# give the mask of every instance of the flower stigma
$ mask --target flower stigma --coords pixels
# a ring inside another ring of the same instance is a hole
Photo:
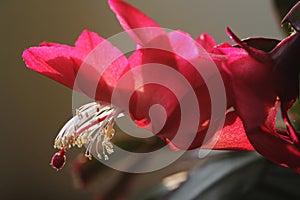
[[[73,146],[76,146],[80,148],[84,145],[86,145],[86,149],[85,156],[90,159],[92,159],[92,152],[96,152],[97,157],[100,159],[108,160],[110,154],[114,153],[113,146],[111,140],[115,134],[114,125],[115,120],[119,115],[121,113],[119,109],[117,109],[110,105],[106,104],[101,104],[98,102],[93,102],[84,105],[77,109],[75,116],[68,121],[63,127],[58,134],[55,140],[54,144],[54,148],[61,150],[54,154],[51,161],[51,164],[53,168],[58,170],[62,168],[66,160],[65,153],[68,150]]]

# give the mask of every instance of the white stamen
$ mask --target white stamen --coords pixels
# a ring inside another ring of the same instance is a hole
[[[97,102],[93,102],[85,105],[76,110],[76,115],[66,123],[58,134],[55,140],[54,147],[60,149],[68,149],[75,145],[81,148],[84,144],[88,144],[87,145],[85,156],[91,159],[92,157],[91,151],[95,148],[98,159],[102,159],[102,154],[105,160],[109,159],[108,154],[113,154],[113,144],[109,141],[114,137],[115,131],[113,127],[115,119],[120,113],[119,110],[114,108],[110,105],[101,105]],[[102,152],[99,150],[102,149]]]

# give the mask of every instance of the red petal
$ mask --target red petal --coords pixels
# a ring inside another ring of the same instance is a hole
[[[214,48],[216,45],[215,41],[213,37],[206,33],[202,33],[204,34],[199,35],[196,40],[206,51],[210,53],[213,52]]]
[[[144,49],[140,49],[131,56],[129,62],[133,69],[139,66],[146,66],[136,75],[141,77],[136,79],[142,81],[147,80],[152,77],[155,83],[170,83],[171,86],[166,88],[152,84],[142,88],[136,92],[130,103],[130,111],[132,118],[136,121],[138,125],[144,126],[150,124],[150,117],[148,113],[152,105],[159,104],[165,108],[165,120],[161,119],[163,115],[159,115],[151,120],[152,130],[160,137],[170,142],[178,148],[183,149],[191,149],[201,146],[207,131],[207,127],[201,127],[205,122],[210,119],[211,111],[211,101],[207,86],[202,77],[202,73],[210,77],[209,81],[215,81],[215,79],[220,72],[215,68],[214,63],[210,58],[210,55],[203,51],[195,41],[186,33],[179,31],[175,31],[165,35],[167,39],[167,44],[162,42],[156,42],[160,38],[156,38],[149,43],[150,48]],[[187,109],[189,114],[183,114],[180,109],[179,104],[190,98],[192,94],[196,94],[196,108],[191,107],[190,103]],[[172,69],[186,80],[192,88],[191,89],[180,83],[172,73],[165,73],[164,67]],[[178,136],[179,125],[184,119],[191,127],[185,127],[184,134]],[[174,96],[171,91],[175,88],[180,91],[178,96]],[[199,118],[199,112],[196,116],[195,108],[200,110],[200,121]],[[160,71],[153,71],[156,65]],[[196,122],[196,129],[191,128]],[[163,128],[161,124],[165,122]],[[217,126],[214,128],[217,130]]]
[[[76,42],[74,50],[74,59],[80,66],[80,70],[77,75],[76,80],[76,86],[82,91],[90,97],[95,99],[100,100],[107,102],[111,102],[111,95],[113,90],[117,84],[120,78],[127,70],[127,59],[121,51],[106,40],[102,38],[95,33],[85,30],[81,35]]]
[[[87,55],[91,53],[91,51],[95,49],[98,45],[106,40],[98,35],[97,33],[91,32],[87,30],[84,30],[80,35],[75,43],[75,51],[79,56],[80,54],[82,59],[86,58]]]
[[[27,66],[27,67],[60,83],[70,88],[73,88],[75,78],[75,74],[79,66],[73,62],[72,57],[71,59],[73,48],[57,44],[56,46],[47,47],[47,46],[29,48],[29,49],[24,51],[22,56]]]
[[[177,66],[176,61],[174,58],[174,54],[169,52],[157,49],[142,49],[137,51],[130,57],[129,61],[130,65],[133,70],[138,67],[143,66],[138,72],[134,72],[134,76],[136,81],[136,85],[141,85],[143,86],[136,91],[131,100],[130,107],[130,112],[135,121],[142,126],[141,121],[144,125],[149,124],[150,120],[148,112],[151,106],[155,104],[159,104],[165,107],[168,117],[173,111],[178,104],[178,101],[174,95],[165,87],[160,85],[159,83],[167,84],[175,87],[176,79],[172,76],[167,76],[169,75],[165,68],[161,68],[161,64],[167,67],[176,68]],[[180,92],[180,99],[187,91],[183,86]],[[148,81],[151,84],[147,84]]]
[[[46,42],[42,43],[40,47],[33,47],[23,52],[23,57],[27,66],[32,69],[72,89],[80,90],[87,95],[92,98],[109,102],[113,88],[116,86],[118,81],[127,69],[127,59],[120,50],[115,47],[110,43],[96,34],[85,29],[77,41],[75,47],[53,43]],[[76,79],[76,84],[74,84]]]
[[[78,69],[88,54],[100,43],[104,41],[104,39],[100,37],[95,33],[90,32],[85,29],[78,39],[76,43],[76,47],[73,47],[61,44],[46,42],[41,43],[39,47],[33,47],[29,49],[24,51],[23,58],[26,64],[29,68],[42,74],[72,89],[73,89],[74,83]]]
[[[241,120],[236,114],[235,112],[231,112],[226,115],[226,119],[224,127],[221,133],[218,137],[214,137],[201,147],[202,148],[210,149],[227,150],[254,150],[253,146],[250,143],[247,137],[243,124]]]
[[[201,145],[207,130],[197,133],[198,123],[200,124],[209,119],[211,107],[210,97],[206,86],[201,76],[189,62],[181,57],[177,56],[170,52],[157,49],[140,49],[131,56],[129,62],[133,69],[140,65],[145,67],[137,74],[140,78],[134,77],[142,81],[152,80],[154,84],[149,84],[139,89],[132,98],[130,104],[130,112],[133,118],[139,125],[143,126],[150,123],[149,109],[156,104],[163,106],[165,110],[165,114],[157,114],[151,119],[152,131],[162,138],[167,139],[180,149],[187,149],[196,148]],[[195,104],[190,104],[185,107],[187,113],[183,114],[180,109],[179,103],[187,102],[195,92],[196,94]],[[183,119],[187,125],[182,135],[178,135],[179,124],[181,124]],[[185,78],[192,87],[183,84],[173,72],[179,74]],[[199,117],[195,109],[200,109],[200,122],[196,121]],[[188,57],[195,57],[195,52],[186,56]],[[173,90],[177,91],[177,97],[172,92]],[[170,67],[173,71],[166,71]],[[184,50],[184,43],[178,43],[182,44]],[[161,82],[163,86],[160,86]],[[192,128],[194,124],[194,129]]]
[[[248,44],[242,41],[233,33],[231,29],[227,27],[227,33],[231,39],[235,42],[242,48],[247,51],[249,55],[258,61],[264,63],[270,62],[272,61],[269,55],[264,52],[264,51],[253,48],[247,45]]]
[[[274,135],[274,132],[264,128],[257,128],[252,130],[246,131],[248,132],[247,134],[250,141],[258,152],[265,157],[270,160],[274,162],[283,166],[292,168],[298,172],[300,172],[300,150],[290,143],[284,140],[280,137],[276,135]]]
[[[229,74],[232,86],[233,95],[236,100],[235,103],[235,109],[240,117],[242,118],[246,129],[250,129],[259,126],[264,123],[267,116],[267,109],[273,106],[277,96],[274,86],[275,85],[274,81],[270,75],[273,73],[272,69],[272,65],[268,63],[264,64],[259,62],[250,56],[248,54],[244,49],[238,48],[225,48],[221,49],[218,49],[228,56],[228,60],[225,65],[228,69]]]
[[[150,41],[160,35],[164,34],[164,31],[161,29],[159,27],[155,22],[143,13],[136,8],[125,2],[121,0],[109,0],[109,4],[113,12],[115,12],[116,16],[124,30],[126,30],[131,37],[132,37],[135,42],[141,45],[147,44]],[[154,29],[149,29],[151,27]],[[142,29],[145,28],[147,29]]]
[[[182,78],[182,72],[178,70],[177,57],[171,52],[158,49],[151,49],[141,49],[135,52],[130,58],[129,62],[132,69],[136,69],[136,67],[143,66],[135,75],[138,84],[142,84],[142,87],[138,88],[132,97],[130,103],[130,113],[138,125],[143,126],[148,125],[151,120],[151,125],[153,133],[157,134],[163,138],[172,139],[177,132],[178,126],[181,121],[181,115],[179,103],[188,93],[191,90],[188,81],[193,81],[194,78],[200,78],[202,77],[190,71],[194,68],[187,62],[181,62],[185,67],[186,78]],[[165,111],[159,110],[154,110],[149,114],[150,109],[152,106],[158,104],[163,107]],[[185,146],[186,141],[180,140],[176,141],[181,144],[186,149],[189,147]],[[196,110],[192,110],[188,116],[193,116]],[[193,119],[190,119],[190,123],[193,123]],[[189,73],[194,74],[194,76],[190,76]],[[187,120],[189,119],[185,118],[183,119]],[[175,92],[177,96],[173,93]]]

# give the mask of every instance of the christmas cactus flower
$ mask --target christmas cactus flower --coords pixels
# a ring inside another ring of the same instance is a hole
[[[76,110],[76,115],[65,124],[55,139],[54,147],[61,150],[53,156],[51,163],[56,170],[62,168],[66,159],[65,153],[74,145],[80,147],[85,144],[87,145],[86,156],[91,158],[91,152],[95,151],[98,158],[108,159],[109,154],[113,153],[113,145],[110,141],[115,133],[113,126],[116,118],[121,113],[128,113],[138,126],[148,128],[155,134],[166,141],[174,148],[189,149],[201,146],[205,138],[209,124],[213,124],[210,120],[210,111],[211,103],[208,89],[202,77],[197,72],[191,63],[197,63],[201,66],[212,59],[199,50],[200,46],[186,33],[179,31],[167,33],[152,20],[132,6],[122,1],[109,1],[110,6],[117,16],[122,26],[137,44],[137,50],[127,59],[123,53],[109,42],[92,32],[85,30],[80,36],[74,46],[45,42],[37,47],[32,47],[24,51],[23,58],[28,67],[70,88],[83,93],[96,101],[85,105]],[[183,117],[181,101],[189,102],[189,99],[196,100],[189,104],[185,103],[185,128],[179,126]],[[151,107],[157,104],[163,106],[165,112],[159,112],[151,116]],[[212,130],[216,131],[221,123],[216,120],[217,125]],[[230,146],[222,143],[223,147],[230,148],[233,143],[229,142]],[[183,134],[177,136],[178,129],[182,129]],[[171,91],[169,87],[175,88],[176,94]],[[224,112],[219,113],[224,116],[226,107],[223,108]],[[162,79],[164,86],[158,85]],[[156,79],[148,82],[149,77]],[[201,107],[201,118],[198,116]],[[214,73],[209,78],[214,79]],[[160,66],[167,65],[168,69]],[[239,141],[238,137],[231,137]],[[218,70],[216,75],[220,76]],[[199,121],[194,122],[197,117]],[[221,72],[222,77],[225,72]],[[130,95],[130,99],[125,99]],[[126,16],[128,12],[132,13]],[[181,78],[177,79],[179,74]]]
[[[95,150],[99,158],[108,159],[108,155],[113,152],[113,145],[110,141],[115,133],[113,126],[116,118],[122,113],[129,114],[137,126],[149,129],[157,136],[163,139],[174,149],[192,149],[199,148],[243,150],[256,150],[265,157],[278,164],[300,171],[300,156],[299,135],[290,123],[287,112],[299,95],[299,64],[297,60],[297,46],[299,42],[299,19],[295,16],[299,3],[283,21],[288,22],[297,30],[294,34],[281,41],[264,38],[252,38],[242,41],[228,28],[228,34],[238,46],[227,43],[216,45],[213,38],[204,32],[194,41],[187,33],[180,31],[166,31],[143,13],[126,2],[119,0],[109,0],[109,4],[121,25],[138,46],[128,59],[121,51],[106,40],[92,32],[84,31],[78,39],[74,47],[60,44],[46,42],[37,47],[30,48],[23,53],[23,57],[28,67],[70,88],[83,93],[96,100],[77,109],[76,115],[63,126],[56,139],[54,146],[61,150],[52,157],[52,166],[57,169],[62,168],[66,160],[65,153],[74,145],[80,146],[87,144],[86,156],[91,158],[91,151]],[[218,85],[219,98],[226,103],[217,113],[217,119],[213,110],[213,101],[210,86],[220,79],[222,84]],[[276,114],[279,107],[288,130],[279,130],[275,128]],[[158,104],[164,108],[163,112],[159,109],[151,109]],[[221,134],[215,134],[221,128]],[[184,121],[185,127],[181,127]]]

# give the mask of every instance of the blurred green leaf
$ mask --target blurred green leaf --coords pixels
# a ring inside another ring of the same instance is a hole
[[[259,181],[261,175],[267,163],[264,159],[254,153],[246,152],[237,152],[235,153],[227,154],[223,155],[216,159],[214,159],[199,167],[191,172],[189,178],[180,188],[169,195],[168,199],[177,200],[183,199],[188,200],[197,199],[206,200],[214,199],[231,200],[242,196],[250,190],[255,183]]]
[[[101,191],[97,199],[117,199],[122,198],[134,200],[154,200],[158,199],[185,200],[237,200],[241,199],[246,200],[289,200],[300,199],[300,191],[298,188],[300,184],[300,175],[287,168],[281,167],[266,160],[254,152],[222,152],[214,151],[213,154],[203,159],[197,158],[197,151],[191,151],[170,166],[158,171],[144,174],[134,174],[118,172],[113,170],[110,172],[100,167],[103,171],[99,175],[101,186],[99,184],[96,190]],[[175,176],[179,174],[184,176]]]
[[[300,175],[296,173],[290,169],[279,166],[274,164],[271,164],[261,178],[261,181],[257,184],[255,186],[249,194],[245,196],[245,200],[291,200],[300,199],[300,192],[299,188],[300,182]]]
[[[218,156],[208,160],[205,164],[201,165],[189,173],[189,178],[178,188],[162,199],[168,199],[175,200],[179,199],[192,200],[241,200],[291,200],[300,199],[300,192],[299,188],[300,182],[300,175],[288,168],[282,167],[268,161],[254,153],[248,152],[236,152]]]

